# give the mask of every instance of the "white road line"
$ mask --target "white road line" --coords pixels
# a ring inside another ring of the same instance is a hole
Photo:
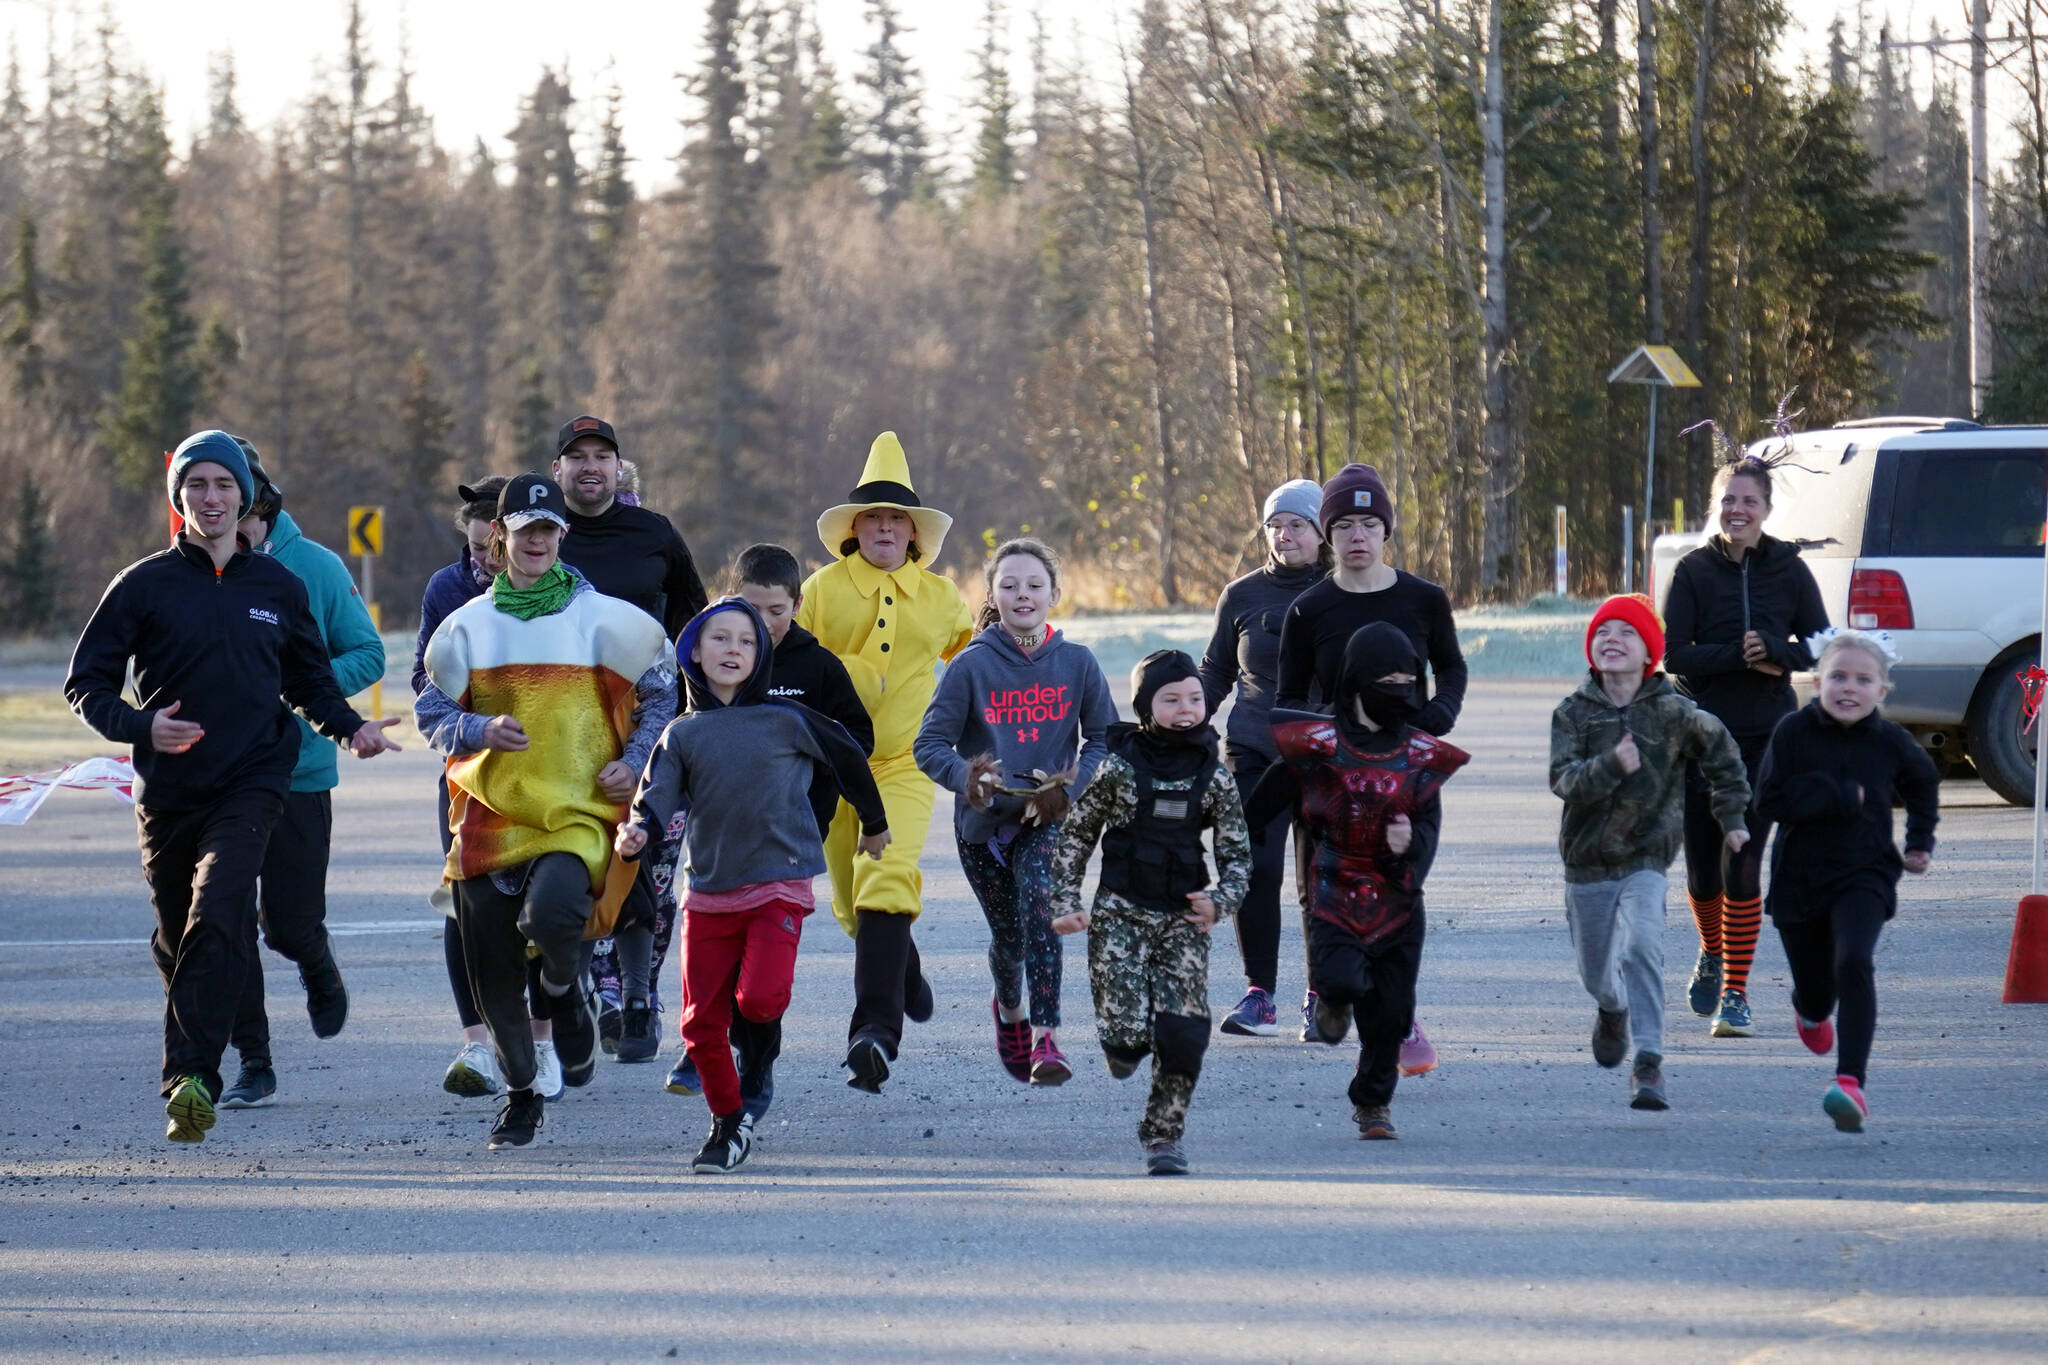
[[[421,932],[440,928],[449,922],[444,916],[431,919],[372,921],[344,924],[330,924],[327,928],[331,936],[340,937]],[[132,939],[28,940],[21,941],[0,940],[0,949],[105,946],[146,946],[150,939]]]

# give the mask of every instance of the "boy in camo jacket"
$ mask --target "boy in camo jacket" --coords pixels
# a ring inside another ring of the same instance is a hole
[[[1551,788],[1564,802],[1559,846],[1565,867],[1567,917],[1582,983],[1598,1004],[1591,1045],[1595,1062],[1606,1068],[1620,1066],[1633,1035],[1636,1057],[1631,1079],[1632,1108],[1660,1111],[1668,1107],[1661,1068],[1664,995],[1662,948],[1667,869],[1682,843],[1687,763],[1697,763],[1711,791],[1711,807],[1731,851],[1739,851],[1749,839],[1744,817],[1751,796],[1740,751],[1722,722],[1679,693],[1658,667],[1664,648],[1663,630],[1647,598],[1633,594],[1608,598],[1596,611],[1586,633],[1589,676],[1552,714],[1550,772]]]
[[[1158,651],[1141,660],[1131,675],[1137,724],[1119,723],[1108,731],[1109,754],[1066,817],[1053,863],[1053,927],[1063,935],[1088,930],[1090,975],[1107,1068],[1119,1080],[1132,1075],[1147,1052],[1153,1055],[1152,1084],[1138,1132],[1149,1174],[1185,1174],[1189,1165],[1180,1139],[1210,1033],[1208,986],[1209,933],[1218,919],[1236,913],[1249,885],[1251,862],[1247,827],[1234,781],[1219,760],[1217,733],[1206,724],[1206,701],[1195,662],[1181,651]],[[1099,835],[1104,849],[1102,873],[1092,910],[1080,907],[1081,880]],[[1203,857],[1202,830],[1213,827],[1217,876],[1212,886]]]

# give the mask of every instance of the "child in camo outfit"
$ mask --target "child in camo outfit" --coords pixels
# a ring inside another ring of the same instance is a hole
[[[1153,1055],[1152,1084],[1138,1134],[1150,1174],[1185,1174],[1189,1166],[1180,1140],[1209,1035],[1208,977],[1209,933],[1218,919],[1235,913],[1249,885],[1251,862],[1247,828],[1235,784],[1218,757],[1218,737],[1206,723],[1206,703],[1197,668],[1188,654],[1161,650],[1142,659],[1131,675],[1137,724],[1120,723],[1109,728],[1109,754],[1065,819],[1053,865],[1054,928],[1063,935],[1089,929],[1089,965],[1100,1035],[1109,1072],[1120,1080],[1133,1074],[1147,1052]],[[1103,869],[1092,911],[1080,907],[1081,878],[1099,835],[1104,847]],[[1212,887],[1203,857],[1202,829],[1213,827],[1217,876]]]

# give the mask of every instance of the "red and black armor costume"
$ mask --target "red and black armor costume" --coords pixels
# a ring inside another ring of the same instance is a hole
[[[1297,817],[1315,852],[1309,879],[1309,915],[1349,932],[1367,947],[1399,933],[1415,914],[1426,855],[1434,853],[1434,830],[1417,835],[1406,854],[1395,856],[1388,851],[1387,827],[1394,818],[1406,814],[1414,827],[1433,820],[1436,790],[1470,758],[1458,748],[1412,727],[1388,752],[1370,752],[1347,741],[1331,717],[1275,710],[1273,729],[1280,760],[1291,768],[1298,788]]]

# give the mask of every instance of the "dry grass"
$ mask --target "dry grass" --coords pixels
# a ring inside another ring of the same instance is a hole
[[[53,690],[0,691],[0,775],[24,774],[48,769],[95,755],[117,755],[127,752],[125,747],[102,740],[68,709],[60,692]]]

